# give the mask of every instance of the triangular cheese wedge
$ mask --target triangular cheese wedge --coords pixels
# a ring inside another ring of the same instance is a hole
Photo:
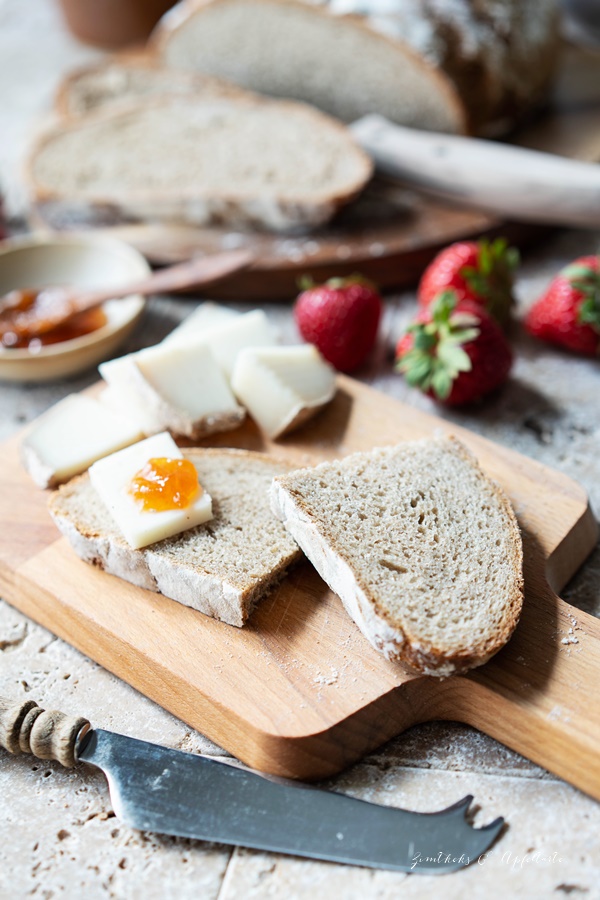
[[[262,430],[271,438],[279,437],[297,427],[313,415],[332,398],[335,392],[335,373],[332,367],[325,362],[312,344],[287,347],[263,347],[243,350],[237,358],[232,379],[232,388],[237,397],[250,413]]]

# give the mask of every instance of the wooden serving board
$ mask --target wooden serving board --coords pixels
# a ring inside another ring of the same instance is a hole
[[[596,687],[600,672],[600,621],[564,603],[555,594],[581,564],[595,544],[598,530],[581,487],[565,476],[476,435],[404,405],[344,376],[331,406],[306,427],[275,445],[265,442],[251,422],[211,443],[266,451],[305,464],[443,431],[454,433],[474,451],[486,471],[504,486],[515,508],[524,536],[526,598],[521,622],[509,644],[488,664],[466,675],[440,680],[421,676],[383,658],[369,644],[306,560],[257,608],[245,629],[230,627],[160,596],[128,584],[80,561],[46,514],[46,495],[34,486],[18,461],[18,435],[3,446],[0,476],[0,590],[9,602],[253,767],[279,775],[310,779],[332,775],[414,723],[435,719],[460,720],[479,728],[600,799],[600,713]]]

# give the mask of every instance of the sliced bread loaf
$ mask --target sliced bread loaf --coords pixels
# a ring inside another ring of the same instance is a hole
[[[66,207],[113,207],[125,218],[203,224],[216,221],[229,224],[250,224],[282,231],[304,229],[322,224],[359,193],[372,175],[372,163],[341,124],[319,112],[298,103],[241,99],[205,101],[160,96],[153,101],[112,112],[103,112],[51,129],[42,136],[31,154],[29,169],[36,203],[60,202]]]
[[[49,498],[49,509],[54,521],[82,559],[138,586],[157,592],[231,625],[243,626],[253,607],[283,576],[288,567],[301,555],[297,545],[270,510],[268,492],[273,477],[289,467],[262,454],[226,449],[191,449],[182,452],[197,468],[200,483],[212,497],[214,518],[207,523],[140,550],[133,550],[121,535],[86,474],[76,477]]]
[[[190,0],[180,4],[160,21],[152,41],[164,63],[170,66],[200,71],[221,77],[260,93],[300,99],[349,122],[369,112],[376,112],[403,124],[437,131],[460,132],[466,128],[464,107],[450,80],[427,63],[405,43],[398,42],[369,28],[356,16],[335,16],[314,4],[292,0]]]
[[[522,604],[522,546],[517,522],[506,495],[480,469],[474,457],[455,439],[414,441],[275,477],[271,495],[273,509],[373,646],[390,659],[404,661],[426,675],[447,676],[483,664],[507,642],[517,624]]]
[[[182,96],[205,100],[210,99],[249,96],[249,92],[216,78],[198,73],[164,66],[148,55],[114,56],[100,62],[80,68],[68,74],[59,87],[55,102],[56,109],[63,117],[75,119],[101,109],[108,110],[130,102],[144,102],[165,94],[174,97]]]
[[[550,78],[557,55],[558,19],[557,0],[368,0],[183,0],[160,21],[153,39],[164,62],[175,67],[200,70],[263,93],[305,100],[347,121],[375,112],[407,126],[446,132],[505,130],[539,99]]]

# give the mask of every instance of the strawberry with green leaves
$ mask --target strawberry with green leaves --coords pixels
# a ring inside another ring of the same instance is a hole
[[[460,299],[455,291],[449,290],[441,293],[427,309],[421,311],[417,318],[397,344],[396,351],[397,369],[404,373],[408,382],[442,403],[454,406],[466,405],[477,402],[504,383],[508,377],[513,358],[511,349],[498,323],[478,305],[470,301]]]
[[[547,291],[530,309],[525,319],[525,328],[532,336],[557,344],[584,355],[598,355],[600,351],[600,258],[596,256],[588,256],[579,258],[559,272],[552,281]]]
[[[418,289],[419,305],[427,308],[443,290],[453,289],[461,301],[468,300],[482,307],[503,325],[508,321],[513,301],[513,276],[520,257],[515,247],[509,247],[505,238],[498,238],[492,241],[486,240],[454,243],[441,251],[424,271]]]

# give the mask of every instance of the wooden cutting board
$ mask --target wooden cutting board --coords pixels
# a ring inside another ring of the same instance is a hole
[[[274,452],[302,465],[440,431],[454,433],[474,451],[486,471],[504,486],[515,508],[524,536],[526,598],[521,622],[509,644],[488,664],[466,675],[439,680],[414,674],[400,664],[388,662],[372,648],[306,560],[259,606],[244,630],[225,625],[163,597],[125,583],[79,560],[46,514],[46,494],[34,486],[18,461],[19,435],[2,446],[0,481],[0,592],[10,603],[253,767],[279,775],[310,779],[332,775],[415,723],[435,719],[459,720],[473,725],[600,799],[600,709],[596,695],[600,672],[600,621],[563,602],[556,595],[595,545],[598,530],[581,487],[563,475],[467,431],[402,404],[344,376],[333,404],[310,424],[276,445],[265,442],[251,422],[211,443]]]

